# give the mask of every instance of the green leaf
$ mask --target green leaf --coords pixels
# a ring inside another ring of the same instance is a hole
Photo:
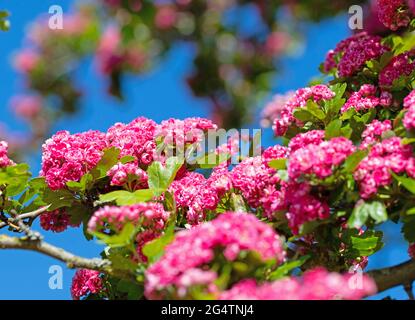
[[[382,237],[383,239],[383,233],[380,231],[366,230],[363,234],[359,234],[359,230],[355,229],[347,229],[342,231],[342,240],[346,245],[346,253],[345,253],[348,258],[355,258],[363,256],[369,256],[380,250],[383,246]]]
[[[409,191],[413,194],[415,194],[415,180],[413,179],[400,176],[396,175],[395,173],[391,172],[392,176],[400,183]]]
[[[286,276],[294,269],[302,266],[310,257],[310,255],[306,255],[301,257],[297,260],[291,261],[286,262],[280,266],[269,275],[269,281],[274,281],[282,278]]]
[[[297,119],[303,122],[307,122],[313,120],[314,116],[305,108],[298,108],[293,111],[293,116]]]
[[[120,150],[118,148],[112,147],[111,148],[105,149],[103,155],[98,163],[95,168],[90,171],[92,172],[90,172],[94,179],[99,179],[105,177],[106,177],[108,170],[112,168],[114,165],[118,163],[118,159],[120,154]]]
[[[136,159],[136,157],[129,155],[128,155],[121,157],[121,158],[119,162],[121,162],[122,164],[131,163],[129,162],[134,162]]]
[[[367,150],[358,150],[352,154],[346,159],[344,164],[343,167],[344,172],[349,173],[353,173],[361,161],[367,156],[368,152]]]
[[[47,188],[41,196],[42,201],[46,204],[50,204],[49,211],[51,211],[64,207],[68,207],[72,206],[73,202],[76,201],[76,200],[73,195],[69,190],[63,189],[58,190],[54,191]]]
[[[113,248],[119,247],[123,247],[127,246],[132,243],[137,232],[137,227],[136,227],[131,223],[126,223],[120,233],[113,235],[107,235],[100,232],[92,232],[91,234],[95,235],[99,240],[101,242]]]
[[[307,103],[307,108],[306,106],[307,111],[308,111],[319,120],[323,120],[326,118],[326,114],[322,111],[318,104],[310,100]]]
[[[374,201],[372,202],[364,202],[357,205],[354,209],[348,221],[349,227],[358,228],[362,227],[370,216],[376,223],[380,223],[386,221],[388,217],[386,210],[382,202]]]
[[[91,174],[87,173],[82,176],[80,181],[79,182],[73,181],[68,181],[66,184],[68,188],[72,191],[77,191],[84,192],[92,186],[93,182],[93,177]]]
[[[174,238],[174,231],[175,225],[173,222],[167,229],[164,234],[160,237],[149,242],[144,245],[142,250],[143,254],[147,257],[150,263],[153,263],[157,261],[163,254],[166,246],[172,242]]]
[[[155,196],[160,196],[163,192],[167,190],[171,183],[174,179],[178,170],[180,169],[183,164],[183,161],[181,161],[176,157],[172,157],[167,159],[165,168],[160,162],[154,162],[149,166],[147,171],[148,177],[148,184],[150,188],[153,192]]]
[[[342,125],[342,121],[339,119],[335,119],[328,124],[325,130],[325,139],[329,140],[330,139],[336,137],[338,137],[342,135],[341,129]]]
[[[105,194],[100,195],[99,201],[102,203],[112,202],[115,201],[117,205],[121,206],[124,205],[132,205],[134,204],[148,201],[152,199],[154,195],[153,191],[149,189],[141,189],[133,192],[122,190],[115,191]]]
[[[283,158],[279,159],[274,159],[269,162],[268,161],[268,166],[271,168],[278,170],[282,170],[286,169],[287,165],[287,159]]]
[[[117,286],[117,290],[121,292],[126,293],[129,300],[138,300],[143,296],[144,290],[144,286],[122,279],[118,282]]]
[[[24,191],[28,187],[28,183],[32,173],[29,172],[29,166],[26,164],[18,164],[11,166],[9,166],[0,170],[0,185],[6,185],[6,192],[7,196],[12,197],[18,195]]]

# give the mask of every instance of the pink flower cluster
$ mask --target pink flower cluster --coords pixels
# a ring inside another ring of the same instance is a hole
[[[39,63],[40,61],[40,57],[38,53],[32,49],[24,49],[16,54],[13,61],[15,69],[20,72],[23,73],[29,73],[35,69]]]
[[[380,104],[380,98],[375,96],[377,90],[375,86],[367,84],[361,86],[358,92],[353,92],[345,104],[342,106],[341,111],[343,113],[352,108],[353,108],[357,111],[374,108]]]
[[[312,194],[311,186],[307,183],[298,183],[290,182],[283,185],[282,189],[285,208],[287,212],[286,215],[290,229],[292,230],[293,234],[298,234],[301,226],[305,223],[310,221],[327,219],[330,215],[330,209],[328,205],[324,200],[318,198]]]
[[[410,177],[415,177],[415,160],[412,155],[413,154],[411,146],[402,144],[401,138],[397,137],[392,137],[374,145],[372,147],[367,157],[361,161],[354,174],[356,180],[360,186],[360,194],[362,198],[367,199],[376,194],[379,188],[391,184],[392,180],[391,171],[397,174],[400,174],[406,172]]]
[[[139,165],[145,167],[153,161],[156,145],[154,139],[154,135],[157,124],[152,120],[142,117],[140,117],[127,124],[117,123],[108,129],[106,136],[109,146],[118,147],[121,151],[120,156],[124,156],[128,155],[136,157]]]
[[[415,56],[415,49],[408,51],[393,57],[386,67],[380,72],[379,77],[379,85],[382,87],[388,87],[392,86],[393,82],[398,79],[402,76],[408,76],[414,71],[415,67],[415,61],[413,60]]]
[[[173,193],[176,203],[178,208],[184,210],[187,222],[191,224],[197,224],[204,220],[206,210],[215,210],[219,202],[219,198],[217,190],[211,186],[213,179],[206,179],[202,174],[194,172],[186,172],[183,177],[172,182],[171,186],[169,187],[169,191]]]
[[[413,90],[404,100],[404,107],[409,110],[407,110],[402,121],[404,126],[407,130],[414,130],[415,128],[415,90]]]
[[[178,147],[184,148],[186,144],[196,143],[202,141],[206,132],[209,130],[216,130],[217,126],[211,121],[207,119],[199,118],[187,118],[183,120],[173,119],[169,119],[161,122],[159,126],[157,126],[155,133],[156,139],[162,137],[163,141],[166,145],[174,145]]]
[[[291,277],[269,283],[258,285],[255,280],[251,279],[244,280],[234,285],[231,289],[221,293],[220,299],[225,300],[337,300],[341,299],[348,300],[357,300],[373,294],[377,291],[375,283],[372,279],[365,275],[351,274],[346,274],[342,275],[334,272],[329,272],[322,268],[317,268],[312,270],[305,272],[302,278]],[[352,279],[354,277],[362,277],[361,281]]]
[[[366,62],[379,57],[389,49],[381,44],[381,37],[369,35],[365,32],[361,32],[350,37],[338,43],[335,49],[328,52],[324,65],[324,71],[328,72],[337,67],[338,71],[340,77],[348,77],[353,75],[357,72],[362,69]]]
[[[145,186],[147,179],[145,173],[140,169],[144,169],[156,159],[156,136],[165,140],[175,139],[179,136],[192,136],[191,143],[199,141],[208,129],[216,129],[216,125],[207,119],[197,118],[189,118],[182,121],[173,119],[158,125],[153,121],[143,117],[139,117],[128,124],[116,123],[105,133],[97,131],[90,131],[72,135],[67,131],[60,131],[46,141],[43,147],[41,176],[45,176],[48,186],[54,190],[64,188],[67,181],[78,181],[83,175],[96,166],[102,156],[104,148],[115,147],[120,149],[120,158],[126,156],[132,156],[136,158],[135,162],[124,164],[118,164],[108,172],[113,185],[123,185],[130,177],[135,176],[137,181],[135,182],[137,187]]]
[[[304,88],[297,90],[293,96],[288,101],[283,107],[280,113],[280,116],[274,120],[274,126],[273,124],[274,131],[277,136],[283,136],[286,132],[288,128],[291,124],[295,123],[299,125],[301,124],[294,118],[293,114],[294,110],[298,108],[305,107],[308,100],[312,99],[313,101],[317,103],[322,100],[328,100],[332,99],[336,94],[327,87],[328,86],[322,85],[316,85],[316,86]]]
[[[375,119],[371,123],[367,125],[365,130],[362,134],[362,142],[360,146],[361,149],[364,149],[381,141],[382,135],[385,132],[392,130],[392,124],[390,120],[380,121]]]
[[[97,165],[103,153],[103,149],[107,147],[107,145],[104,134],[98,131],[90,131],[72,135],[67,131],[60,131],[42,145],[42,166],[40,175],[44,176],[49,187],[53,190],[64,188],[67,181],[78,181],[86,173]]]
[[[72,298],[75,300],[78,300],[90,294],[95,294],[100,293],[103,289],[103,282],[100,276],[100,272],[92,270],[84,269],[80,269],[76,271],[75,275],[72,280],[71,291]]]
[[[323,141],[319,144],[308,144],[290,154],[288,172],[290,178],[295,181],[304,176],[310,175],[322,180],[333,174],[333,169],[337,167],[344,162],[347,157],[355,151],[355,148],[352,142],[346,138],[342,137],[336,137],[327,141]]]
[[[191,229],[177,233],[174,241],[166,247],[165,252],[161,259],[147,269],[145,287],[145,296],[150,299],[159,299],[164,297],[170,289],[174,289],[184,297],[187,288],[195,283],[206,283],[206,280],[212,280],[217,277],[209,271],[208,266],[215,259],[215,255],[219,252],[223,252],[224,257],[229,261],[235,261],[241,251],[255,251],[265,260],[274,258],[281,262],[285,257],[280,238],[271,227],[257,219],[254,215],[245,213],[233,213],[229,212],[220,215],[214,220],[197,226]],[[194,268],[201,270],[195,273]],[[183,281],[184,276],[189,281]],[[189,276],[190,269],[193,276]],[[215,251],[218,247],[221,251]]]
[[[379,7],[378,16],[379,20],[388,28],[395,31],[401,27],[406,27],[409,23],[411,19],[411,12],[408,10],[407,5],[405,0],[378,0],[378,9]]]
[[[139,168],[137,164],[133,162],[123,164],[119,163],[115,165],[107,172],[107,176],[111,178],[111,185],[118,186],[122,186],[127,183],[133,184],[132,189],[146,188],[147,186],[148,177],[146,172],[140,168]]]
[[[145,244],[161,235],[166,227],[166,224],[170,216],[170,213],[166,211],[161,203],[141,203],[129,206],[123,206],[119,207],[115,206],[106,206],[96,211],[88,223],[88,230],[91,232],[100,232],[108,230],[112,230],[119,233],[127,223],[132,223],[135,225],[140,225],[142,229],[136,236],[136,250],[140,261],[145,262],[147,261],[147,257],[142,253],[142,249]]]
[[[68,227],[68,226],[77,227],[80,225],[76,224],[71,224],[70,221],[70,217],[68,213],[63,210],[60,209],[56,209],[56,210],[44,213],[40,216],[40,225],[44,230],[49,231],[49,230],[58,233],[65,231]]]
[[[262,111],[261,116],[261,126],[267,128],[265,127],[270,127],[274,121],[276,119],[281,117],[281,113],[284,108],[284,107],[293,96],[294,94],[295,93],[290,91],[285,94],[278,94],[274,96],[272,101],[268,103]]]
[[[118,232],[121,231],[125,224],[129,222],[135,224],[139,224],[143,227],[149,229],[160,231],[164,230],[167,221],[170,215],[170,213],[166,211],[161,203],[155,203],[150,202],[146,203],[141,203],[129,206],[106,206],[96,211],[93,215],[88,223],[88,230],[92,232],[99,232],[107,229],[114,230]]]
[[[8,146],[7,142],[3,141],[0,141],[0,168],[3,168],[7,166],[13,165],[13,161],[11,161],[8,157]]]
[[[312,144],[313,145],[318,145],[322,142],[324,141],[325,135],[325,131],[323,130],[313,130],[303,133],[301,133],[292,138],[289,143],[289,149],[290,153],[292,153],[307,146],[308,145]]]
[[[280,182],[280,178],[276,175],[276,170],[268,166],[269,162],[274,159],[287,158],[287,148],[277,145],[277,146],[269,148],[264,151],[262,156],[254,157],[245,159],[239,164],[233,168],[230,174],[232,185],[235,189],[240,190],[247,203],[254,208],[262,207],[264,210],[264,215],[271,218],[274,212],[281,209],[281,193],[275,189],[276,184]]]

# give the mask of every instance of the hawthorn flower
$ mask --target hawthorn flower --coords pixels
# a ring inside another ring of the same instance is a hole
[[[148,178],[147,174],[143,169],[139,168],[137,164],[133,162],[123,164],[119,163],[115,165],[107,172],[107,176],[111,177],[111,185],[118,186],[122,186],[129,182],[134,184],[135,188],[146,187]]]
[[[183,298],[190,285],[196,282],[206,284],[207,280],[212,280],[217,277],[207,268],[219,253],[223,253],[223,257],[230,262],[235,261],[241,251],[256,251],[263,260],[276,259],[280,262],[284,260],[285,254],[279,237],[271,227],[260,221],[252,214],[227,212],[220,215],[214,220],[177,233],[173,242],[166,247],[164,255],[155,263],[148,268],[145,275],[145,294],[148,299],[159,299],[165,297],[171,289]],[[184,281],[183,278],[192,278],[188,281]]]
[[[362,134],[362,142],[360,148],[363,149],[376,143],[380,142],[383,133],[392,130],[392,124],[390,120],[380,121],[375,119],[371,123],[366,126],[366,128]]]
[[[325,134],[325,130],[312,130],[305,133],[301,133],[297,135],[291,139],[288,146],[291,154],[292,153],[296,151],[303,148],[310,144],[317,145],[324,141]]]
[[[352,142],[346,138],[342,137],[338,137],[325,141],[324,141],[317,145],[313,144],[309,144],[291,153],[289,159],[288,175],[294,181],[305,175],[314,176],[319,179],[323,179],[333,174],[333,169],[345,161],[347,157],[355,151],[355,148]]]
[[[411,146],[402,144],[401,138],[397,137],[392,137],[372,146],[367,157],[362,160],[355,171],[354,176],[360,187],[360,194],[362,198],[367,199],[375,195],[380,187],[383,187],[391,184],[392,180],[391,171],[397,174],[400,174],[405,172],[412,177],[415,175],[413,163],[412,150]]]
[[[406,0],[378,0],[378,17],[381,22],[388,28],[395,31],[401,27],[405,27],[409,24],[410,20],[410,12],[407,7]]]
[[[369,277],[365,275],[347,274],[340,274],[326,271],[324,268],[318,268],[307,271],[301,278],[292,277],[273,282],[261,284],[257,284],[254,279],[249,279],[243,280],[236,284],[230,289],[220,294],[220,299],[225,300],[337,300],[341,299],[348,300],[356,300],[375,293],[377,289],[374,281]],[[353,277],[362,277],[361,286],[353,285]]]
[[[353,92],[347,101],[341,109],[342,114],[351,108],[353,108],[357,111],[374,108],[380,104],[380,99],[375,96],[377,90],[375,86],[366,84],[361,86],[358,92]]]
[[[379,77],[379,85],[382,87],[389,87],[393,85],[394,80],[398,79],[402,76],[408,76],[414,71],[415,67],[415,61],[413,60],[415,56],[415,50],[411,50],[406,52],[405,52],[394,57],[391,60],[384,69],[380,72]]]
[[[156,144],[154,139],[155,135],[156,123],[148,118],[140,117],[127,124],[119,123],[114,124],[113,126],[109,128],[106,134],[106,139],[109,146],[113,146],[118,148],[121,150],[120,155],[122,157],[127,155],[134,156],[137,160],[139,166],[145,168],[153,161],[156,149]]]
[[[104,289],[103,282],[100,276],[100,272],[92,270],[84,269],[80,269],[76,271],[75,275],[72,280],[71,291],[72,298],[75,300],[79,300],[81,298],[90,294],[96,294],[100,292]]]
[[[201,222],[205,216],[206,210],[215,210],[219,202],[219,198],[217,190],[211,186],[211,181],[205,178],[202,174],[194,172],[187,172],[183,177],[172,182],[171,186],[169,187],[169,191],[173,193],[178,208],[182,209],[184,211],[187,222],[191,224],[197,224]]]
[[[322,85],[315,85],[317,86],[303,88],[296,91],[295,93],[288,101],[284,106],[281,111],[279,117],[274,120],[273,128],[276,136],[283,136],[286,132],[291,124],[295,124],[300,125],[301,123],[296,119],[295,119],[293,114],[294,110],[298,108],[305,107],[308,100],[312,100],[317,103],[322,100],[328,100],[332,99],[336,94],[327,87],[328,86]]]
[[[3,168],[14,164],[8,157],[8,143],[4,141],[0,141],[0,168]]]
[[[352,76],[357,72],[361,70],[367,61],[378,58],[389,49],[381,44],[381,37],[369,35],[365,32],[361,32],[350,37],[338,43],[335,49],[328,52],[324,65],[324,71],[328,72],[336,67],[340,77],[348,77]]]
[[[58,233],[65,231],[68,227],[68,226],[77,227],[80,225],[70,223],[70,218],[69,214],[65,211],[61,209],[56,209],[56,210],[48,212],[43,213],[40,217],[40,225],[44,230],[49,231],[49,230]]]
[[[82,176],[97,165],[102,156],[104,150],[107,146],[105,139],[105,134],[98,131],[90,131],[71,135],[68,131],[59,131],[44,143],[42,147],[42,164],[40,176],[44,176],[48,185],[53,190],[63,189],[68,181],[79,181]]]

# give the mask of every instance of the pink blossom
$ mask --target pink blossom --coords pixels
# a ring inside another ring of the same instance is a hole
[[[362,149],[367,148],[367,147],[376,143],[380,142],[383,133],[392,130],[392,125],[390,120],[380,121],[375,119],[371,123],[367,125],[365,130],[362,134],[362,142],[360,148]]]
[[[147,183],[148,177],[146,172],[140,168],[139,168],[137,164],[133,162],[130,162],[125,164],[119,163],[115,165],[107,172],[107,176],[111,177],[111,185],[122,186],[127,183],[133,183],[136,189],[143,187],[143,188],[147,187]]]
[[[305,147],[310,144],[317,145],[318,145],[322,142],[323,142],[325,135],[325,131],[323,130],[312,130],[305,133],[301,133],[292,138],[289,143],[289,147],[290,153],[292,153],[299,149],[301,149]]]
[[[178,208],[183,210],[185,216],[188,223],[193,224],[199,224],[204,218],[207,210],[213,210],[217,207],[219,200],[217,189],[213,188],[210,180],[205,178],[202,174],[193,172],[187,172],[183,177],[174,181],[169,188],[169,191],[173,193]]]
[[[119,47],[121,40],[121,35],[119,29],[111,24],[104,32],[102,36],[98,45],[97,53],[96,57],[99,69],[103,74],[109,74],[122,65],[123,57],[120,53]]]
[[[113,146],[119,148],[121,151],[120,156],[122,157],[128,155],[136,157],[139,167],[146,168],[153,160],[156,147],[154,132],[155,134],[156,123],[149,119],[140,116],[128,124],[118,123],[114,124],[112,127],[108,129],[106,136],[109,146]]]
[[[41,96],[31,95],[26,95],[22,96],[16,96],[12,98],[11,102],[11,106],[15,114],[20,117],[27,119],[32,119],[39,114],[42,109],[43,102]]]
[[[388,28],[395,31],[401,27],[405,27],[409,24],[410,20],[410,12],[406,8],[406,0],[378,0],[378,6],[379,10],[378,15],[380,21]]]
[[[14,67],[19,71],[23,73],[29,73],[35,69],[40,60],[40,57],[38,53],[31,49],[24,49],[16,54],[14,58]]]
[[[56,210],[44,213],[40,216],[40,225],[44,230],[49,231],[49,230],[58,233],[65,231],[68,227],[68,226],[77,227],[80,225],[78,224],[71,224],[70,221],[70,217],[69,215],[66,211],[58,209]]]
[[[406,112],[402,121],[404,126],[407,130],[414,130],[415,128],[415,105],[411,105],[408,109],[408,111]]]
[[[375,96],[377,90],[375,86],[367,84],[361,86],[358,92],[353,92],[347,101],[341,109],[342,114],[351,108],[353,108],[357,111],[374,108],[380,104],[380,99]]]
[[[59,131],[42,145],[42,166],[40,175],[46,177],[46,182],[51,189],[55,190],[64,188],[67,181],[79,181],[82,176],[97,165],[103,153],[103,149],[107,147],[104,134],[98,131],[90,131],[71,135],[68,131]]]
[[[412,60],[415,56],[415,50],[410,50],[392,58],[386,67],[380,72],[379,77],[379,85],[382,87],[389,87],[393,85],[394,80],[398,79],[402,76],[408,76],[414,71],[415,67],[415,62]]]
[[[274,120],[273,128],[276,136],[283,136],[286,132],[291,124],[301,125],[301,122],[295,119],[293,115],[294,110],[298,108],[305,107],[308,100],[312,100],[317,103],[322,100],[328,100],[332,99],[336,94],[327,87],[328,86],[322,85],[316,85],[316,86],[304,88],[297,90],[293,96],[284,106],[281,111],[280,116]]]
[[[292,230],[293,234],[298,234],[301,226],[305,223],[310,221],[327,219],[330,215],[330,208],[323,198],[322,200],[311,194],[311,186],[307,183],[300,183],[290,182],[283,185],[282,191],[284,199],[284,203],[287,212],[286,215],[290,229]]]
[[[98,294],[104,289],[103,282],[100,276],[100,272],[92,270],[84,269],[80,269],[76,271],[75,275],[72,280],[71,291],[72,298],[75,300],[79,300],[81,298],[90,294]]]
[[[8,143],[0,140],[0,168],[3,168],[14,164],[8,157]]]
[[[288,172],[290,178],[296,180],[306,175],[312,175],[319,179],[323,179],[333,174],[333,169],[343,163],[347,157],[355,151],[352,141],[349,140],[343,137],[336,137],[328,141],[324,141],[317,145],[313,144],[309,144],[303,147],[290,154]]]
[[[349,300],[357,300],[373,294],[377,291],[375,282],[368,276],[362,275],[361,287],[353,283],[356,282],[353,278],[361,275],[349,274],[341,274],[329,272],[322,268],[316,268],[306,272],[301,278],[291,277],[269,283],[257,284],[255,280],[251,279],[243,280],[235,285],[230,289],[220,294],[220,299],[225,300],[336,300],[340,299]]]
[[[410,106],[415,105],[415,90],[413,90],[404,98],[404,102],[403,104],[405,108],[409,108]]]
[[[360,71],[367,61],[378,58],[389,49],[381,44],[381,37],[369,35],[365,32],[361,32],[339,42],[335,49],[328,52],[324,66],[324,71],[327,72],[337,67],[339,76],[344,77],[348,77],[353,75],[357,72]],[[340,61],[337,63],[337,58]]]
[[[241,251],[255,251],[265,260],[276,258],[279,262],[283,261],[285,254],[279,237],[271,227],[257,219],[254,215],[245,213],[229,213],[219,214],[215,220],[201,224],[189,230],[179,232],[172,243],[166,247],[164,255],[155,263],[148,268],[145,275],[145,296],[150,299],[159,299],[168,295],[169,289],[181,289],[181,295],[184,296],[184,285],[194,283],[194,280],[189,282],[183,282],[183,275],[188,275],[187,272],[196,268],[205,271],[210,271],[204,267],[214,260],[216,254],[223,253],[224,258],[230,261],[234,261]],[[213,274],[202,273],[203,277],[214,278]]]
[[[361,161],[354,174],[355,179],[358,183],[360,187],[360,194],[362,198],[367,199],[371,197],[377,193],[379,188],[390,185],[392,181],[391,171],[397,174],[403,173],[406,171],[410,176],[414,176],[415,172],[413,167],[412,150],[411,146],[402,144],[401,138],[393,137],[373,145],[367,157]]]
[[[174,119],[172,118],[161,122],[161,124],[156,127],[155,133],[155,137],[159,139],[162,138],[164,143],[167,145],[174,145],[180,148],[184,148],[186,144],[190,143],[190,144],[199,142],[203,140],[205,134],[210,130],[216,130],[218,126],[208,119],[200,118],[194,117],[196,118],[187,118],[183,120]]]

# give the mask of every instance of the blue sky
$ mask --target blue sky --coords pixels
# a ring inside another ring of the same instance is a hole
[[[105,130],[115,122],[128,122],[139,116],[145,116],[158,121],[171,117],[182,118],[192,116],[208,116],[208,105],[205,101],[193,98],[183,79],[191,69],[192,48],[185,45],[177,45],[165,61],[150,73],[139,77],[130,77],[125,80],[126,100],[121,104],[105,95],[105,84],[102,79],[96,77],[94,67],[90,61],[86,61],[77,71],[77,75],[86,95],[82,102],[82,112],[73,117],[56,123],[53,128],[54,132],[63,129],[76,132],[92,129]],[[0,284],[0,299],[70,299],[69,287],[74,272],[52,259],[37,253],[17,251],[0,251],[0,273],[2,277]],[[10,55],[21,46],[27,25],[31,21],[38,15],[47,13],[50,5],[60,4],[66,13],[74,1],[66,0],[46,0],[38,1],[16,0],[1,0],[0,9],[5,8],[12,12],[10,32],[0,33],[0,100],[2,104],[0,115],[0,122],[5,122],[10,130],[15,131],[24,130],[24,123],[16,120],[8,110],[8,101],[12,95],[20,92],[23,86],[22,80],[10,66]],[[314,25],[303,24],[302,28],[305,35],[304,47],[298,49],[295,55],[284,59],[281,66],[283,71],[275,81],[274,92],[283,92],[305,86],[307,81],[318,74],[317,68],[324,58],[326,52],[349,33],[346,15]],[[389,223],[384,229],[386,246],[381,252],[371,257],[369,268],[388,266],[408,259],[407,246],[402,240],[399,227]],[[89,257],[97,257],[102,248],[93,241],[85,241],[80,229],[71,229],[61,234],[44,233],[46,240],[55,245],[60,246],[78,255]],[[52,265],[62,265],[64,278],[62,290],[51,290],[47,284],[51,275],[47,272]],[[378,295],[383,298],[389,294],[396,298],[406,298],[401,288],[396,288]],[[35,174],[39,171],[40,159],[38,154],[29,159]],[[272,133],[269,129],[263,133],[263,145],[273,144]],[[41,229],[36,224],[34,229]],[[256,122],[253,127],[259,126]]]

